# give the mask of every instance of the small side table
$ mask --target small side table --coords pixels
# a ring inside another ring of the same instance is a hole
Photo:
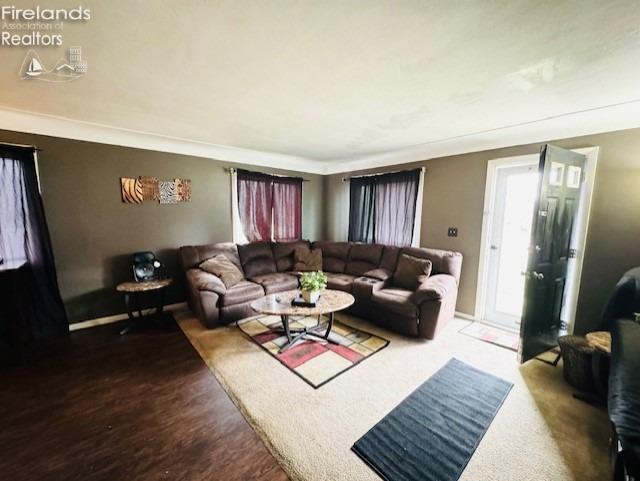
[[[164,307],[165,289],[173,283],[172,279],[168,278],[166,279],[138,282],[125,282],[120,284],[116,287],[116,291],[124,293],[124,299],[127,310],[129,321],[128,325],[124,329],[120,331],[120,335],[124,335],[132,329],[135,320],[143,317],[140,299],[141,293],[152,292],[157,293],[156,313],[155,316],[160,321]],[[133,304],[135,304],[135,310],[139,315],[134,317],[134,308]]]

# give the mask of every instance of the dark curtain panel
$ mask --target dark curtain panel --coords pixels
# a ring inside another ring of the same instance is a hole
[[[409,171],[393,173],[377,176],[375,200],[375,230],[374,238],[376,243],[395,246],[410,246],[412,242],[420,174],[420,170]]]
[[[374,234],[375,224],[375,194],[376,176],[368,176],[364,177],[355,177],[350,180],[349,228],[348,236],[348,240],[352,242],[358,242],[371,243],[375,242]]]
[[[412,241],[420,174],[420,169],[372,176],[355,177],[350,180],[349,240],[354,242],[375,243],[398,246],[410,246]]]
[[[292,241],[301,239],[302,235],[302,178],[277,177],[273,177],[273,239],[276,241]]]
[[[238,170],[237,173],[239,215],[244,234],[250,242],[261,241],[267,241],[271,239],[273,191],[273,181],[272,176],[260,173]]]
[[[5,270],[14,269],[25,264],[30,272],[31,282],[23,289],[30,292],[30,297],[33,301],[34,321],[30,328],[35,339],[68,333],[68,322],[59,291],[53,254],[43,205],[39,190],[33,149],[0,145],[0,269]]]

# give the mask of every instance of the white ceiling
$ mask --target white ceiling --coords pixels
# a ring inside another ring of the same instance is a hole
[[[27,49],[0,47],[1,65],[16,65],[0,72],[0,127],[160,149],[325,173],[492,147],[504,142],[521,143],[640,126],[640,70],[640,4],[636,1],[427,1],[273,0],[247,1],[157,0],[152,2],[113,0],[82,3],[93,11],[88,23],[66,27],[64,47],[80,44],[90,68],[86,77],[64,85],[22,80],[16,75]],[[43,61],[55,61],[65,48],[38,50]],[[77,2],[59,0],[48,7],[77,6]],[[17,1],[16,6],[31,6],[31,2]]]

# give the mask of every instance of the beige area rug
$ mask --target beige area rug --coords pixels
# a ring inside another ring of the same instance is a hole
[[[556,368],[535,360],[519,367],[514,352],[475,339],[457,332],[469,321],[452,320],[434,341],[421,341],[394,334],[352,317],[337,316],[349,324],[391,340],[389,347],[319,389],[315,390],[252,342],[234,326],[205,330],[195,318],[185,316],[178,321],[184,332],[247,419],[293,480],[343,481],[380,480],[350,449],[351,445],[452,357],[514,383],[514,387],[460,478],[464,481],[600,481],[608,478],[608,455],[607,446],[609,430],[606,413],[573,398],[571,389],[562,380],[561,365]]]

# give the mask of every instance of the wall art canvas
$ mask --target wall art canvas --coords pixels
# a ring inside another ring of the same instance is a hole
[[[171,180],[168,181],[162,180],[159,183],[159,198],[160,204],[174,204],[178,202],[178,200],[175,181]]]
[[[143,196],[145,201],[159,201],[159,182],[156,177],[148,176],[140,176],[139,179],[142,185],[143,192]]]
[[[133,178],[124,178],[124,177],[120,179],[121,181],[121,189],[122,201],[125,203],[140,204],[144,201],[144,197],[142,184],[139,179]]]
[[[176,189],[177,198],[179,202],[191,202],[191,179],[175,179]]]

